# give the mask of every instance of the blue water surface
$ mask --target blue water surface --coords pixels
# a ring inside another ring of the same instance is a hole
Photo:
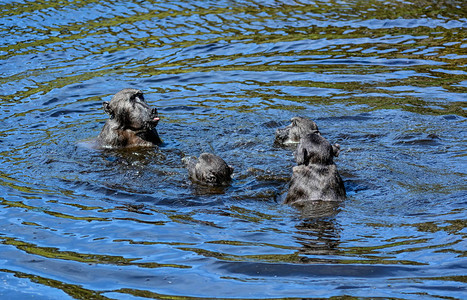
[[[46,1],[0,1],[0,299],[292,299],[315,298],[466,299],[466,273],[466,188],[467,16],[464,1],[251,1]],[[336,161],[349,197],[342,203],[320,203],[303,212],[282,204],[295,161],[291,150],[274,146],[274,132],[296,115],[312,118],[329,141],[340,144],[342,151]],[[92,140],[98,135],[106,119],[101,103],[127,86],[142,89],[149,104],[158,108],[161,120],[157,128],[165,144],[155,149],[99,150],[92,147]],[[215,152],[235,168],[232,185],[223,189],[204,188],[191,184],[181,158],[204,152]]]

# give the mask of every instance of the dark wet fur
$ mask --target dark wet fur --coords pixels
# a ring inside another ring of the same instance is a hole
[[[152,147],[161,144],[162,142],[155,128],[158,123],[158,114],[156,108],[151,108],[144,100],[143,94],[140,90],[127,88],[122,90],[113,96],[110,102],[104,102],[103,105],[105,111],[110,117],[105,124],[97,139],[97,141],[100,147],[109,148],[140,147]]]
[[[277,129],[275,133],[275,144],[278,145],[283,146],[291,144],[295,144],[299,143],[300,139],[307,134],[312,133],[319,133],[318,127],[315,122],[309,119],[302,117],[298,117],[291,118],[291,124],[290,124],[284,128]]]
[[[337,167],[333,161],[333,157],[338,156],[340,149],[338,144],[331,145],[325,138],[318,134],[308,134],[301,139],[295,154],[298,166],[294,167],[288,193],[284,203],[296,206],[302,206],[309,202],[318,200],[329,201],[340,201],[345,199],[346,195],[344,184],[338,172]]]
[[[223,186],[228,185],[231,181],[231,176],[233,172],[233,168],[226,163],[223,159],[216,155],[209,153],[202,153],[198,159],[194,158],[189,158],[185,160],[187,166],[190,179],[195,182],[199,184],[211,186]]]
[[[340,144],[335,144],[331,145],[326,139],[319,134],[312,133],[304,136],[300,141],[294,154],[296,159],[297,165],[302,165],[317,164],[326,165],[333,164],[333,158],[338,156],[340,152]]]

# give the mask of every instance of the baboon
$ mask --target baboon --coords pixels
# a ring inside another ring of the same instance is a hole
[[[290,124],[284,128],[280,128],[276,130],[275,135],[275,144],[283,146],[294,144],[299,144],[300,138],[310,133],[315,133],[319,134],[318,126],[315,122],[309,119],[302,117],[297,116],[292,118]]]
[[[103,102],[103,106],[104,110],[110,117],[105,124],[97,139],[99,146],[105,148],[145,147],[159,146],[162,142],[155,127],[159,121],[158,112],[156,108],[152,108],[145,102],[142,91],[130,88],[125,88],[114,95],[110,102]]]
[[[202,185],[215,186],[224,186],[229,184],[231,180],[231,176],[233,172],[233,167],[229,166],[223,159],[216,155],[209,153],[202,153],[197,159],[193,157],[185,158],[184,161],[188,169],[189,176],[192,181]]]
[[[296,160],[298,165],[293,168],[293,172],[289,187],[288,193],[284,203],[300,206],[309,201],[323,200],[324,201],[337,201],[344,200],[346,196],[345,188],[332,157],[338,156],[341,147],[337,144],[331,145],[325,138],[318,134],[313,133],[302,137],[295,153]]]

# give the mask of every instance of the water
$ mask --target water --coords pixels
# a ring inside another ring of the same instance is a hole
[[[201,298],[286,299],[343,297],[415,299],[460,299],[466,296],[466,154],[467,16],[464,1],[162,1],[3,1],[0,5],[0,202],[0,298],[5,299],[192,299]],[[282,204],[294,162],[291,150],[273,147],[274,132],[296,114],[314,119],[326,138],[341,145],[342,151],[336,162],[346,185],[348,199],[342,204],[324,204],[302,213]],[[102,151],[87,147],[98,134],[106,118],[101,103],[126,86],[142,89],[149,104],[158,107],[161,119],[158,130],[165,144],[158,149]],[[233,185],[219,191],[192,186],[180,159],[187,155],[198,155],[204,151],[217,153],[235,168]]]

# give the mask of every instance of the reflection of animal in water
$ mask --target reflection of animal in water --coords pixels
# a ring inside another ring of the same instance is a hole
[[[318,134],[314,133],[302,137],[298,146],[295,154],[298,166],[293,167],[293,173],[285,203],[300,206],[307,202],[319,200],[329,201],[338,200],[344,200],[346,196],[345,188],[342,180],[338,172],[337,167],[333,161],[333,157],[338,156],[340,149],[338,144],[331,145],[325,138]]]
[[[280,128],[276,130],[275,135],[275,144],[282,145],[296,144],[299,143],[301,137],[305,136],[306,134],[313,133],[319,133],[318,127],[314,121],[301,117],[292,117],[290,124],[284,128]]]
[[[297,250],[303,256],[301,260],[303,263],[316,261],[315,255],[337,255],[340,250],[339,246],[341,242],[340,237],[340,229],[333,218],[321,218],[327,216],[319,216],[315,217],[311,214],[310,218],[305,218],[300,224],[296,224],[295,227],[297,229],[296,234],[294,237],[297,243],[301,245]],[[333,205],[336,209],[339,204],[334,201],[320,201],[320,204],[327,205]],[[333,262],[333,259],[329,258],[328,262]],[[335,211],[331,208],[328,208],[328,211]],[[336,258],[335,263],[338,263],[338,258]],[[307,255],[312,256],[307,258]],[[340,272],[340,269],[335,271]]]
[[[159,121],[158,113],[156,108],[152,108],[145,102],[142,91],[135,89],[128,88],[120,91],[114,95],[110,102],[103,102],[104,111],[111,117],[106,122],[102,130],[97,139],[99,146],[107,148],[138,147],[151,147],[162,143],[155,128]]]
[[[209,153],[202,153],[198,159],[192,157],[183,159],[187,166],[190,179],[195,182],[203,185],[214,186],[219,186],[228,185],[231,180],[231,176],[233,172],[233,168],[226,163],[223,159],[216,155]]]

